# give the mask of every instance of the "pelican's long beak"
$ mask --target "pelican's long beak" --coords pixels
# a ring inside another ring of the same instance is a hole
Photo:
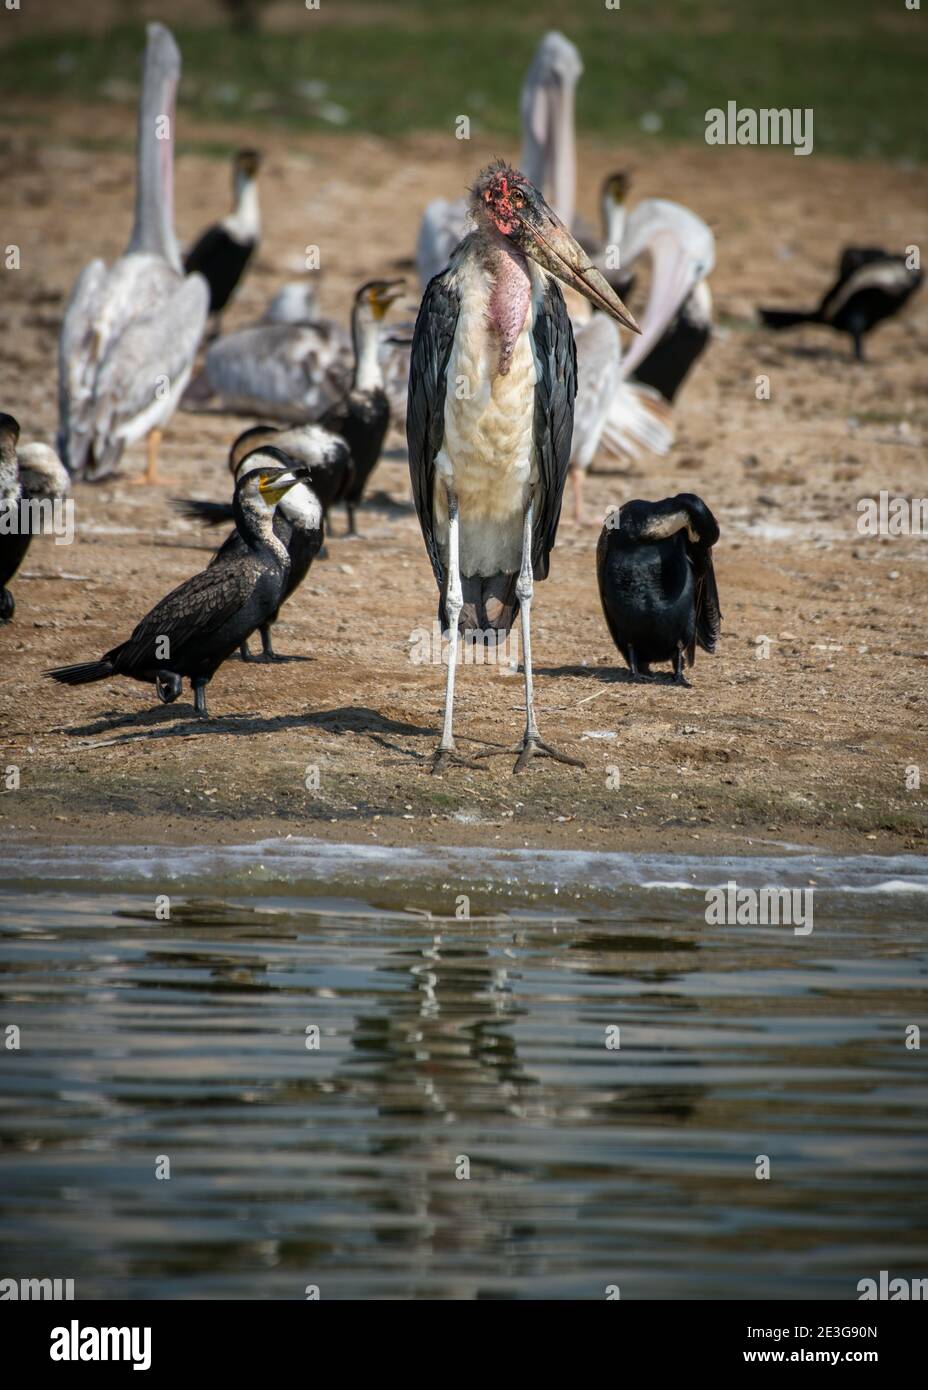
[[[586,253],[546,202],[540,197],[531,217],[525,219],[521,243],[522,250],[550,273],[636,334],[641,332],[637,322],[605,279],[590,261]]]
[[[287,492],[303,479],[295,470],[264,477],[259,484],[259,490],[263,499],[271,506],[276,505]],[[303,476],[308,476],[305,472]]]

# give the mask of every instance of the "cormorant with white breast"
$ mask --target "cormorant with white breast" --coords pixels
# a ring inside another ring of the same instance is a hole
[[[863,339],[876,325],[899,312],[922,282],[923,270],[909,265],[906,256],[891,254],[879,248],[848,247],[842,252],[837,281],[827,292],[816,309],[807,311],[761,308],[759,312],[764,325],[775,330],[781,330],[804,324],[821,324],[853,337],[855,358],[864,362]]]
[[[257,184],[257,174],[261,160],[259,152],[253,149],[238,150],[233,161],[233,211],[220,222],[206,229],[187,253],[184,261],[186,273],[199,272],[206,278],[210,292],[209,310],[218,331],[220,317],[241,281],[258,245],[260,237],[260,213]]]
[[[37,523],[42,524],[41,513],[70,492],[70,478],[54,450],[41,442],[18,447],[20,428],[18,421],[10,414],[0,414],[0,623],[11,620],[16,610],[13,595],[6,586],[18,570],[30,545]]]
[[[403,296],[402,280],[387,281],[375,280],[362,285],[355,295],[351,324],[355,363],[351,387],[346,395],[320,417],[319,424],[343,438],[351,450],[353,476],[344,497],[348,518],[348,535],[356,536],[355,511],[361,502],[365,486],[379,458],[390,421],[390,403],[385,390],[380,354],[380,325],[390,305]]]
[[[246,638],[240,646],[242,660],[270,662],[279,659],[274,652],[270,629],[277,620],[279,608],[303,582],[324,541],[324,508],[312,485],[311,473],[300,461],[277,447],[262,444],[259,455],[253,452],[244,454],[237,465],[236,480],[252,468],[254,458],[276,458],[283,468],[299,471],[300,479],[281,500],[274,513],[273,533],[286,547],[291,562],[277,610],[258,625],[263,647],[261,657],[251,656]],[[183,500],[176,503],[184,514],[212,525],[234,518],[234,505]],[[248,546],[236,526],[214,555],[211,565],[222,563],[235,554],[244,555]]]
[[[290,568],[288,551],[273,531],[274,507],[300,479],[292,472],[280,468],[278,458],[255,453],[250,460],[253,465],[238,481],[235,492],[235,521],[245,546],[191,577],[162,599],[139,623],[128,640],[112,648],[101,659],[55,669],[45,673],[66,685],[81,685],[121,675],[155,685],[159,700],[170,704],[181,694],[183,677],[191,679],[196,713],[207,715],[205,689],[217,669],[250,635],[278,611]]]

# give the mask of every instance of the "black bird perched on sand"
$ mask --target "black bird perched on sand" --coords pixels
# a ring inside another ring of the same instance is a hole
[[[352,385],[347,394],[320,417],[319,424],[343,438],[351,450],[354,475],[344,497],[348,516],[348,535],[356,535],[355,510],[360,504],[366,484],[379,458],[390,420],[389,398],[386,394],[380,356],[380,325],[390,305],[403,295],[403,280],[385,281],[374,280],[365,284],[357,291],[352,312],[351,327],[355,361]]]
[[[185,256],[184,265],[186,273],[197,271],[206,278],[210,292],[209,313],[219,318],[238,286],[257,247],[260,237],[260,215],[257,184],[257,173],[261,162],[259,153],[251,148],[237,151],[233,161],[233,211],[220,222],[211,226],[203,232]]]
[[[170,704],[181,694],[183,676],[191,679],[196,713],[207,715],[205,688],[219,666],[279,608],[291,563],[286,548],[273,532],[274,507],[300,479],[292,472],[279,468],[278,459],[257,453],[249,459],[253,465],[238,481],[235,492],[235,521],[245,545],[185,581],[165,597],[141,620],[128,640],[111,649],[100,660],[58,668],[45,673],[64,684],[79,685],[122,675],[155,684],[159,700]]]
[[[842,252],[837,280],[814,310],[803,311],[763,308],[759,310],[763,324],[775,330],[781,330],[804,324],[820,324],[848,334],[853,338],[856,360],[864,362],[863,339],[877,324],[899,312],[922,282],[924,272],[908,265],[906,256],[890,254],[879,248],[849,247]]]
[[[21,429],[16,419],[8,414],[0,414],[0,623],[12,619],[15,609],[13,596],[6,586],[18,570],[29,547],[36,527],[43,524],[42,512],[47,512],[55,502],[66,497],[70,490],[69,475],[54,450],[39,442],[17,448]]]
[[[275,457],[284,469],[299,471],[300,479],[281,500],[274,512],[273,533],[286,547],[291,563],[277,609],[259,625],[263,655],[252,657],[246,640],[241,643],[240,651],[243,661],[272,661],[278,659],[273,649],[270,628],[277,620],[279,608],[302,583],[324,540],[324,511],[320,498],[313,488],[309,471],[301,466],[302,461],[271,445],[265,445],[257,456],[262,460]],[[226,504],[176,499],[176,504],[187,517],[204,521],[211,525],[234,519],[234,503]],[[223,563],[232,556],[247,554],[247,544],[236,526],[214,555],[211,565]],[[252,468],[255,453],[246,453],[240,460],[236,473],[236,480]],[[348,448],[338,441],[346,453]]]
[[[704,502],[694,494],[682,494],[657,502],[633,500],[608,515],[597,546],[597,574],[604,615],[614,641],[634,676],[647,673],[650,663],[673,661],[676,680],[684,684],[683,663],[693,664],[697,644],[709,653],[714,652],[720,633],[721,615],[711,552],[719,537],[718,523]]]
[[[458,759],[451,731],[458,629],[506,635],[520,611],[527,723],[514,771],[539,754],[576,764],[541,741],[534,714],[530,616],[535,580],[547,578],[570,456],[577,353],[558,279],[636,332],[638,326],[565,226],[526,177],[502,162],[479,174],[469,205],[477,228],[459,243],[446,270],[431,280],[420,306],[411,353],[407,425],[412,491],[426,547],[440,593],[439,617],[450,638],[443,730],[432,771]]]

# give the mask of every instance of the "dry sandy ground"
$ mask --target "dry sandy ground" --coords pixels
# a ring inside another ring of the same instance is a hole
[[[1,791],[0,824],[9,838],[143,842],[238,841],[270,833],[387,840],[705,851],[794,842],[868,851],[923,847],[925,796],[906,786],[906,767],[927,767],[926,539],[860,537],[856,501],[883,490],[916,497],[926,491],[928,295],[870,339],[870,364],[854,365],[847,341],[813,329],[774,339],[750,323],[755,303],[815,302],[846,242],[928,246],[928,216],[915,172],[750,150],[614,151],[582,147],[581,208],[592,219],[600,176],[631,157],[638,194],[676,197],[708,218],[719,241],[713,289],[722,328],[677,405],[678,441],[670,456],[621,467],[604,459],[588,490],[591,506],[688,490],[702,494],[722,523],[716,560],[725,622],[718,656],[698,655],[690,689],[629,682],[600,615],[594,570],[595,532],[562,524],[550,578],[536,593],[537,710],[543,735],[587,764],[582,772],[545,762],[514,778],[509,756],[433,779],[428,766],[439,728],[444,668],[410,663],[408,635],[433,623],[436,595],[409,496],[400,438],[374,477],[360,541],[343,540],[344,518],[335,516],[328,561],[318,563],[276,627],[277,648],[295,659],[269,668],[230,661],[210,685],[211,722],[195,720],[189,700],[154,708],[151,689],[123,681],[69,690],[42,679],[43,668],[102,654],[158,597],[208,560],[210,536],[173,514],[170,495],[226,496],[225,448],[246,421],[224,415],[178,414],[163,447],[163,467],[178,481],[164,490],[128,486],[144,464],[141,447],[125,456],[125,478],[76,490],[77,537],[70,548],[36,540],[15,585],[17,619],[0,633],[0,766],[20,767],[20,789]],[[132,158],[68,145],[73,136],[128,137],[133,117],[110,108],[60,112],[40,145],[23,123],[4,182],[4,241],[22,247],[22,270],[3,272],[1,407],[21,419],[24,438],[53,439],[56,417],[56,334],[65,296],[86,259],[121,251],[131,215]],[[428,137],[389,146],[375,139],[265,138],[265,238],[258,264],[226,326],[256,318],[269,294],[299,269],[307,242],[322,247],[322,307],[345,316],[352,286],[410,253],[423,203],[436,194],[456,195],[494,148]],[[521,681],[491,668],[467,668],[460,679],[456,724],[461,749],[513,742],[522,730]],[[186,240],[227,206],[227,168],[182,152],[176,177],[179,231]],[[183,137],[250,141],[250,131],[181,130]],[[770,375],[772,400],[754,399],[758,373]]]

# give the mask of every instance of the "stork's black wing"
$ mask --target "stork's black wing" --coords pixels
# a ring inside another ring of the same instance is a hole
[[[446,271],[431,280],[424,294],[415,326],[410,361],[406,424],[410,474],[413,497],[427,551],[439,588],[443,588],[444,572],[438,543],[434,533],[433,500],[435,460],[443,441],[447,371],[460,309],[460,297],[451,282],[451,273]]]
[[[536,385],[533,434],[540,477],[535,497],[532,556],[534,577],[540,581],[548,576],[550,550],[554,546],[571,451],[574,403],[577,386],[576,353],[572,329],[559,286],[549,277],[544,298],[535,316],[533,336],[538,368],[538,380]]]

